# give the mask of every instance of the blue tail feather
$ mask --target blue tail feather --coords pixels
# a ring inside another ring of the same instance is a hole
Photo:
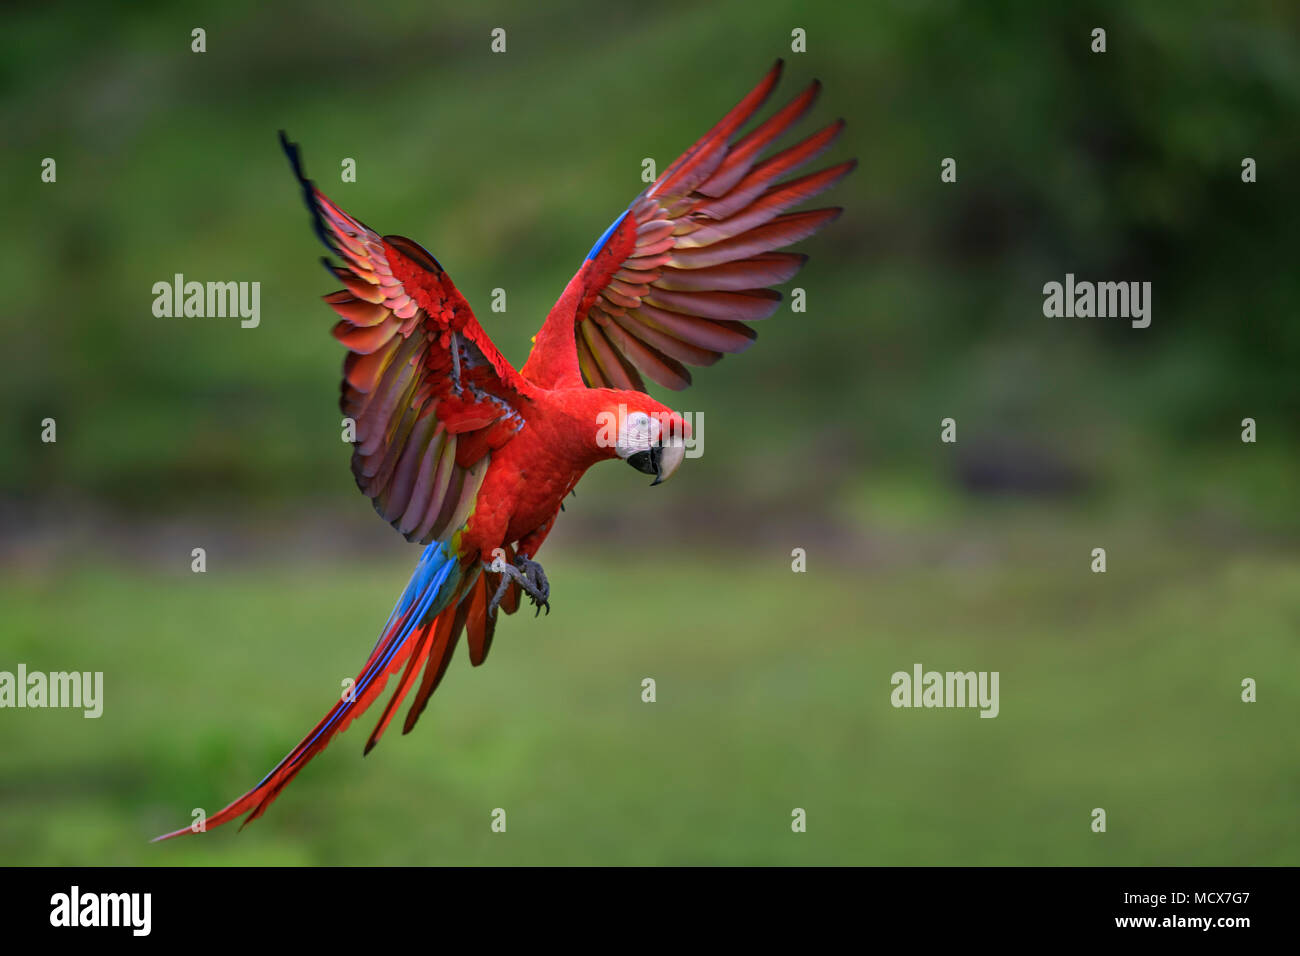
[[[393,657],[417,629],[445,608],[460,581],[459,559],[445,542],[435,542],[427,547],[421,556],[412,577],[380,634],[374,650],[385,649],[372,661],[355,684],[353,699],[341,705],[303,746],[294,762],[301,758],[319,737],[350,712],[375,677],[384,673]],[[391,633],[392,627],[414,603],[415,609],[397,634]]]

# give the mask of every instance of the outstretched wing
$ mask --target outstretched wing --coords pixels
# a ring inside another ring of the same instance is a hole
[[[348,348],[339,407],[356,424],[352,469],[358,485],[382,516],[410,540],[425,544],[454,534],[467,518],[487,467],[490,452],[507,442],[524,424],[534,390],[493,346],[465,300],[435,259],[417,243],[400,236],[381,236],[340,209],[304,176],[297,147],[280,136],[301,185],[321,239],[342,261],[342,266],[324,264],[347,288],[324,298],[341,317],[332,334]]]
[[[807,237],[838,216],[840,207],[794,212],[787,211],[835,184],[857,164],[853,160],[778,183],[830,147],[845,125],[841,119],[788,148],[762,159],[763,152],[811,107],[821,88],[817,81],[742,138],[732,138],[759,109],[778,81],[783,64],[779,60],[757,87],[645,190],[598,240],[579,274],[585,290],[575,313],[553,310],[546,324],[575,321],[574,336],[549,334],[545,325],[522,373],[533,380],[547,381],[549,369],[572,365],[572,357],[556,354],[575,340],[581,375],[589,386],[646,390],[642,375],[670,389],[684,389],[692,380],[686,366],[709,366],[724,354],[745,351],[757,336],[747,323],[770,317],[782,296],[768,287],[791,279],[808,257],[776,250]]]

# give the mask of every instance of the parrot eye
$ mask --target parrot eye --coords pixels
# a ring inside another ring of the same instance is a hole
[[[626,459],[636,453],[650,448],[657,444],[658,432],[657,424],[653,418],[644,411],[627,412],[621,420],[616,450],[619,456]]]

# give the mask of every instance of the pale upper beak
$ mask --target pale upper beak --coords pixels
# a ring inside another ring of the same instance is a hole
[[[657,445],[644,451],[638,452],[628,457],[627,462],[641,472],[655,476],[652,486],[657,485],[669,479],[679,467],[685,456],[685,447],[683,442],[677,441],[664,446]]]

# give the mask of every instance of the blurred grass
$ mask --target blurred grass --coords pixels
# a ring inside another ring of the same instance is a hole
[[[238,836],[231,828],[155,847],[147,838],[187,822],[193,806],[212,812],[258,779],[314,722],[361,660],[408,567],[398,560],[357,567],[212,568],[206,575],[137,573],[95,561],[55,574],[10,578],[0,589],[17,657],[33,669],[81,668],[105,671],[105,716],[94,722],[68,711],[8,711],[0,757],[0,861],[21,864],[640,864],[1296,864],[1300,679],[1295,667],[1300,606],[1300,558],[1256,548],[1227,551],[1189,540],[1152,545],[1133,527],[1109,527],[1110,572],[1089,574],[1083,528],[999,520],[961,530],[948,558],[855,569],[810,549],[809,574],[791,573],[787,549],[733,556],[561,552],[547,564],[555,589],[555,614],[503,623],[486,666],[472,671],[461,653],[413,735],[392,731],[364,762],[358,752],[376,714],[367,715],[300,776],[265,817]],[[890,675],[917,662],[935,670],[1000,670],[1001,716],[981,720],[973,710],[896,710],[889,706]],[[1259,703],[1239,702],[1241,677],[1259,681]],[[808,810],[808,833],[789,832],[792,808]],[[1092,834],[1090,812],[1105,807],[1110,832]],[[488,831],[493,808],[507,810],[507,834]],[[657,680],[658,703],[640,702],[641,679]]]

